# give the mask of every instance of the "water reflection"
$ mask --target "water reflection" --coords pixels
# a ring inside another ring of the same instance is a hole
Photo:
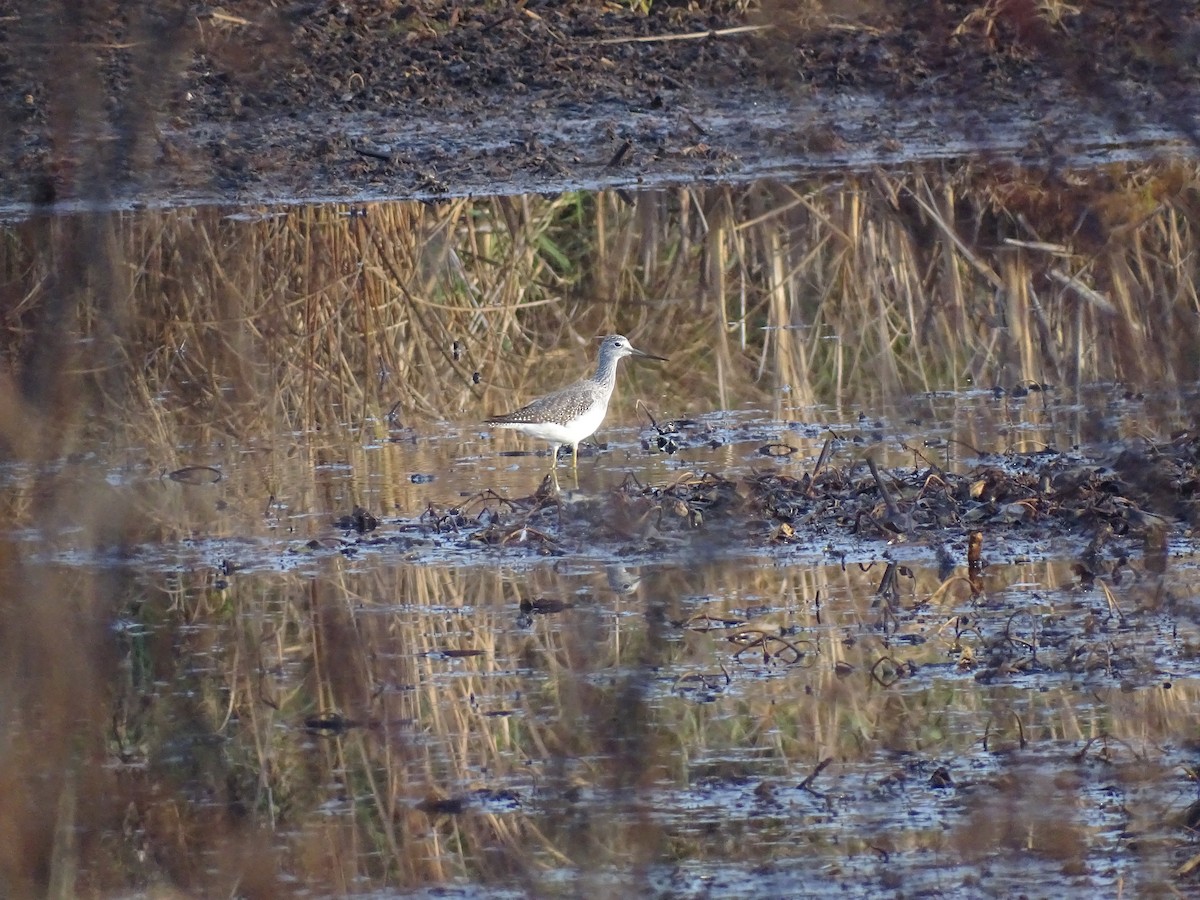
[[[177,558],[211,559],[215,553],[243,568],[300,566],[323,546],[336,547],[343,531],[333,524],[358,506],[392,527],[376,534],[397,538],[382,547],[384,555],[429,552],[449,563],[473,558],[466,545],[442,547],[424,540],[417,525],[427,510],[463,508],[472,516],[492,497],[519,499],[536,491],[545,475],[546,459],[536,451],[507,450],[510,436],[478,425],[441,425],[369,441],[287,435],[248,447],[230,443],[180,449],[162,462],[147,452],[127,451],[119,462],[97,455],[44,464],[11,464],[6,470],[5,512],[13,534],[24,534],[39,559],[62,559],[64,554],[134,554],[142,565],[173,567]],[[1193,400],[1187,393],[1134,398],[1117,389],[1097,386],[1067,400],[1045,392],[1016,400],[985,391],[912,397],[889,414],[858,415],[841,422],[830,409],[794,410],[805,415],[779,420],[757,410],[708,414],[682,423],[672,431],[672,453],[657,450],[656,429],[615,424],[598,436],[599,445],[583,445],[577,473],[563,467],[561,520],[627,479],[650,486],[708,472],[735,479],[773,470],[796,478],[812,470],[823,451],[829,464],[865,473],[868,456],[885,467],[930,466],[946,472],[963,472],[1009,455],[1082,447],[1101,460],[1146,435],[1168,434],[1187,425]],[[623,528],[640,533],[653,523],[630,520]],[[171,477],[180,472],[204,471],[205,479]],[[617,548],[596,546],[601,555]]]
[[[0,833],[20,836],[34,864],[7,863],[15,893],[33,895],[51,869],[58,884],[116,894],[164,883],[197,893],[271,892],[288,882],[316,894],[365,895],[450,885],[526,894],[647,891],[745,895],[840,890],[851,876],[868,892],[965,886],[1000,895],[1069,877],[1077,890],[1159,891],[1185,860],[1199,622],[1189,518],[1192,462],[1171,435],[1194,424],[1194,340],[1150,313],[1137,331],[1135,310],[1191,308],[1187,214],[1169,203],[1061,273],[1068,252],[1002,242],[1018,225],[949,184],[917,172],[856,181],[643,195],[629,211],[615,197],[575,198],[607,242],[591,247],[571,231],[579,260],[505,229],[490,202],[386,206],[351,221],[328,209],[298,210],[275,222],[233,221],[206,210],[91,220],[110,240],[104,278],[59,285],[80,315],[67,322],[39,318],[54,250],[75,231],[42,221],[14,227],[3,253],[15,307],[12,353],[59,327],[55,373],[34,392],[0,379],[5,528],[0,537],[0,654],[6,730]],[[625,374],[609,418],[553,502],[534,502],[549,460],[483,423],[487,413],[561,383],[595,333],[645,334],[672,366]],[[1064,452],[1037,497],[924,530],[903,527],[926,487],[975,471],[1029,468],[1049,449]],[[768,516],[748,501],[760,477],[805,489],[818,466],[836,471],[845,517]],[[654,254],[621,270],[619,303],[583,303],[587,273],[621,259],[652,226]],[[1094,530],[1046,523],[1044,499],[1089,490],[1077,509]],[[720,487],[729,517],[670,500],[681,483]],[[561,202],[524,199],[552,242]],[[1139,509],[1113,475],[1166,492]],[[905,508],[869,508],[886,485]],[[1170,377],[1149,385],[1149,359],[1169,363]],[[1105,308],[1079,298],[1103,286],[1115,301]],[[1102,534],[1109,500],[1125,533]],[[1174,480],[1138,481],[1165,461]],[[972,246],[955,230],[974,215]]]
[[[1152,885],[1139,856],[1114,836],[1131,823],[1105,793],[1118,789],[1136,809],[1136,827],[1158,835],[1161,811],[1186,807],[1175,776],[1196,691],[1197,624],[1172,612],[1193,581],[1191,556],[1175,553],[1162,580],[1133,563],[1118,580],[1081,582],[1071,553],[1044,558],[988,538],[981,591],[969,581],[961,555],[939,574],[930,546],[872,540],[816,554],[702,540],[622,559],[620,547],[572,537],[577,506],[630,476],[661,485],[690,470],[810,469],[833,432],[839,461],[865,472],[861,454],[873,446],[890,468],[936,453],[947,469],[970,466],[999,449],[1076,440],[1105,395],[1110,434],[1151,427],[1153,404],[1101,392],[1064,406],[978,393],[915,398],[907,409],[839,424],[778,421],[758,412],[703,417],[675,455],[651,453],[631,428],[609,429],[607,450],[582,458],[578,486],[565,487],[555,553],[475,546],[461,537],[434,545],[409,526],[429,504],[460,503],[482,491],[529,491],[545,460],[500,456],[480,430],[441,427],[368,443],[289,439],[247,452],[230,444],[185,452],[221,473],[221,479],[173,479],[142,457],[114,467],[97,458],[9,469],[11,516],[29,525],[6,545],[49,585],[93,577],[120,585],[118,619],[103,639],[120,662],[110,701],[93,702],[114,770],[147,786],[134,802],[140,843],[172,846],[183,829],[189,854],[224,872],[226,842],[237,834],[317,891],[480,882],[550,894],[583,882],[618,891],[714,882],[760,889],[839,871],[884,886],[879,847],[918,884],[938,885],[986,860],[992,890],[1078,868],[1081,892],[1110,882],[1093,868]],[[376,530],[359,536],[332,523],[357,503],[379,516]],[[1067,825],[1032,796],[1033,789],[1075,811]],[[1158,774],[1132,788],[1123,781],[1150,765]],[[85,497],[73,509],[38,498]],[[788,456],[760,454],[766,445],[795,447]],[[252,827],[230,826],[230,810]]]
[[[1113,860],[1135,882],[1137,861],[1112,835],[1128,824],[1125,813],[1101,799],[1113,769],[1146,764],[1133,749],[1170,742],[1196,692],[1171,645],[1196,638],[1165,634],[1166,620],[1142,608],[1118,625],[1098,593],[1078,593],[1066,563],[1032,564],[989,569],[987,604],[953,591],[930,603],[939,579],[925,568],[909,571],[892,601],[878,595],[882,567],[747,567],[728,563],[643,567],[636,585],[616,568],[567,563],[524,571],[397,565],[354,566],[333,557],[306,575],[237,574],[218,593],[198,572],[169,600],[149,584],[133,616],[141,671],[154,671],[155,688],[133,682],[119,729],[130,765],[138,761],[138,747],[168,743],[138,764],[181,778],[186,792],[226,797],[232,791],[283,822],[275,847],[298,878],[321,879],[328,871],[302,848],[345,844],[343,864],[367,880],[386,876],[395,885],[483,878],[553,890],[557,878],[586,873],[626,889],[675,877],[721,878],[819,877],[831,867],[882,875],[862,860],[870,847],[884,847],[919,879],[955,877],[957,863],[925,870],[918,861],[932,851],[956,860],[989,859],[995,885],[1097,859]],[[738,635],[767,623],[806,652],[795,662],[745,647]],[[1032,798],[1029,785],[1041,784],[1076,814],[1068,826]],[[1038,647],[1031,665],[1003,670],[1004,646]],[[316,711],[337,711],[342,727],[311,732],[303,724]],[[1155,798],[1139,787],[1139,803],[1173,805],[1178,792],[1167,778]],[[1033,835],[1034,857],[1015,861],[1030,848],[1004,836],[1011,826]],[[1084,765],[1068,783],[1053,774],[1072,755]],[[524,614],[533,599],[561,601],[551,612]],[[1166,770],[1176,754],[1157,750],[1153,764]],[[980,820],[1012,822],[989,834]],[[1155,670],[1173,670],[1169,688]]]

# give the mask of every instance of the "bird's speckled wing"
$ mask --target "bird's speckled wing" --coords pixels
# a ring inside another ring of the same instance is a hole
[[[546,422],[565,423],[581,415],[595,402],[597,395],[594,384],[585,379],[560,390],[536,399],[525,406],[510,413],[494,416],[486,420],[488,424],[541,423]]]

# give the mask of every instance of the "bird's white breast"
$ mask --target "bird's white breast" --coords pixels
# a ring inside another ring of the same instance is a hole
[[[510,428],[551,443],[562,444],[575,444],[596,432],[605,417],[607,405],[593,404],[582,413],[563,422],[528,422],[494,423],[499,427]]]

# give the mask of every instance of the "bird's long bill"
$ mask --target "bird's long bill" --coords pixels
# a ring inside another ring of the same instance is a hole
[[[636,349],[632,345],[628,348],[632,354],[639,357],[662,361],[668,361],[666,357],[656,355]]]

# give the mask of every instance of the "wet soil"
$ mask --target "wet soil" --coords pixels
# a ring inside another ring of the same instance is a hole
[[[1193,3],[1104,0],[1056,8],[1058,19],[1030,0],[982,4],[972,2],[827,4],[827,12],[769,1],[747,12],[730,3],[654,3],[646,16],[622,6],[586,2],[509,4],[300,2],[287,5],[251,0],[219,7],[101,2],[86,5],[0,0],[0,202],[10,215],[37,205],[347,200],[557,191],[575,188],[660,186],[678,182],[740,180],[832,168],[857,168],[982,151],[1049,167],[1195,149],[1198,139],[1200,14]]]

